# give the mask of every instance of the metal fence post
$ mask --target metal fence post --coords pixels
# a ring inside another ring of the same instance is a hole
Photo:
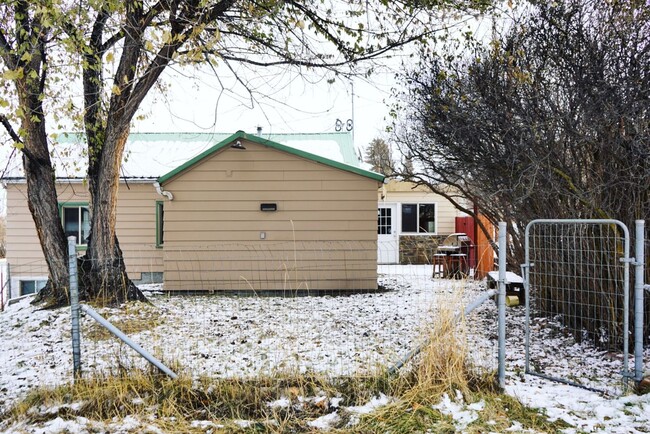
[[[643,331],[644,323],[644,270],[645,254],[644,250],[645,232],[644,230],[645,220],[635,220],[635,278],[634,295],[635,299],[634,308],[634,313],[635,343],[634,347],[635,355],[635,381],[640,382],[643,378]]]
[[[80,305],[80,308],[87,314],[110,332],[137,352],[148,361],[170,377],[170,378],[174,379],[178,378],[177,374],[172,371],[156,358],[150,354],[139,345],[133,341],[116,327],[88,306],[84,305]]]
[[[69,288],[70,292],[71,312],[72,336],[73,364],[73,375],[75,380],[81,377],[80,335],[79,316],[80,307],[79,302],[77,265],[76,244],[76,239],[73,235],[68,238],[68,251],[69,273],[70,283]]]
[[[7,283],[7,279],[5,279],[5,274],[1,265],[0,268],[0,312],[4,310],[5,304],[11,297],[9,286]],[[9,278],[9,265],[5,258],[4,262],[7,276]]]
[[[11,271],[11,267],[9,262],[6,263],[7,275],[7,291],[8,297],[7,301],[12,298],[12,290]]]
[[[505,305],[506,283],[506,232],[507,224],[504,222],[499,222],[498,244],[499,242],[498,261],[499,268],[498,273],[498,335],[498,379],[500,387],[505,388],[505,334],[506,330],[505,325]]]
[[[5,299],[5,292],[7,288],[5,284],[4,275],[1,265],[0,267],[0,312],[4,311]]]

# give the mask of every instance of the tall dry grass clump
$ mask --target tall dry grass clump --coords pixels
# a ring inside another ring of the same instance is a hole
[[[436,319],[436,322],[430,333],[427,345],[423,349],[419,359],[413,367],[414,385],[410,393],[416,397],[436,400],[445,393],[450,393],[457,389],[466,395],[470,390],[470,385],[476,382],[478,376],[474,373],[474,369],[470,364],[464,324],[459,322],[453,312],[449,309],[444,309]]]
[[[453,291],[458,297],[453,301],[447,300],[444,306],[439,306],[424,334],[427,338],[418,355],[406,364],[399,376],[391,380],[389,389],[394,399],[393,403],[361,418],[359,424],[348,430],[342,432],[359,434],[387,432],[395,434],[408,434],[418,432],[453,433],[459,431],[452,416],[441,411],[438,406],[446,395],[459,405],[482,402],[481,409],[476,420],[461,430],[466,433],[503,432],[512,429],[513,421],[520,423],[523,430],[535,432],[557,432],[568,425],[560,420],[551,422],[538,410],[525,407],[514,398],[502,393],[496,380],[496,373],[478,365],[476,350],[472,345],[468,331],[471,322],[458,314],[455,308],[461,306],[462,284]]]
[[[468,340],[466,317],[459,315],[458,307],[462,305],[461,299],[463,291],[462,287],[455,291],[456,299],[441,306],[436,310],[430,322],[422,332],[426,339],[420,353],[407,365],[406,372],[401,375],[401,394],[404,400],[421,404],[438,402],[444,394],[455,395],[459,392],[466,396],[478,390],[496,391],[494,372],[487,372],[475,365],[476,357],[471,357],[470,352],[471,344]]]

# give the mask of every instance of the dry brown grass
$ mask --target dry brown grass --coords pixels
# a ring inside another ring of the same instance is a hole
[[[306,401],[305,397],[343,397],[343,405],[360,405],[379,391],[368,389],[381,385],[376,379],[345,379],[329,381],[320,377],[288,374],[248,380],[236,379],[206,379],[192,380],[185,375],[174,381],[156,372],[131,370],[117,375],[101,375],[81,380],[74,384],[50,388],[39,388],[17,405],[5,417],[12,420],[26,420],[30,423],[44,422],[59,417],[66,419],[82,416],[89,419],[106,423],[132,415],[167,432],[206,432],[191,426],[194,420],[207,420],[224,427],[224,432],[262,432],[277,433],[310,431],[307,422],[330,412],[329,399]],[[281,398],[288,399],[292,405],[273,408],[267,404]],[[252,426],[245,429],[235,424],[236,420],[252,421]],[[54,407],[56,411],[42,411]]]
[[[428,344],[423,350],[419,360],[413,368],[412,374],[415,380],[413,387],[408,391],[407,395],[423,400],[433,400],[437,402],[443,393],[452,393],[457,390],[464,394],[468,394],[475,385],[487,386],[488,382],[478,374],[475,368],[470,364],[465,332],[463,325],[456,320],[454,313],[448,310],[442,310],[436,321],[435,325],[430,334]]]
[[[454,433],[456,428],[451,417],[443,414],[432,406],[441,401],[444,394],[454,399],[460,398],[464,403],[484,402],[485,406],[478,419],[462,431],[470,433],[493,432],[502,432],[511,427],[513,419],[522,424],[523,428],[541,432],[557,432],[567,425],[560,421],[551,423],[538,411],[525,407],[515,399],[501,393],[493,373],[478,369],[471,364],[464,320],[457,321],[455,312],[450,308],[439,310],[432,322],[428,342],[416,359],[412,361],[400,376],[391,381],[391,388],[398,399],[392,404],[360,419],[360,423],[351,429],[343,432],[364,433],[385,432],[407,434],[421,432]]]
[[[463,430],[470,433],[502,432],[511,427],[514,420],[524,428],[540,432],[557,432],[566,425],[561,422],[549,422],[540,412],[528,408],[498,390],[493,376],[483,374],[472,367],[463,321],[457,321],[451,308],[437,312],[429,332],[428,346],[396,376],[381,374],[365,377],[326,378],[296,373],[279,373],[274,376],[246,380],[203,378],[192,381],[189,375],[183,375],[181,367],[172,366],[182,376],[174,381],[156,372],[130,369],[98,376],[52,389],[42,388],[35,391],[5,416],[12,420],[45,421],[57,417],[70,418],[80,416],[107,423],[132,415],[166,432],[206,432],[191,425],[194,420],[208,421],[224,427],[211,432],[251,432],[282,433],[316,432],[308,422],[336,411],[340,418],[331,433],[379,433],[456,432],[453,419],[433,407],[444,394],[467,403],[482,401],[485,405],[477,420]],[[329,397],[341,398],[340,407],[362,405],[381,393],[394,397],[393,403],[367,415],[355,416],[342,408],[334,409],[329,404]],[[290,400],[290,406],[272,407],[268,404],[281,398]],[[148,324],[148,307],[143,307],[143,324]],[[237,420],[251,421],[247,428],[236,424]],[[57,407],[57,412],[43,412],[43,408]],[[359,420],[355,426],[347,426],[352,417]],[[327,398],[319,401],[304,399],[318,396]]]
[[[164,322],[161,316],[160,310],[151,304],[138,302],[128,302],[123,305],[118,316],[110,318],[110,322],[116,327],[126,334],[131,335],[147,330],[153,330]],[[108,330],[96,322],[92,320],[82,332],[83,338],[94,342],[115,338]],[[110,315],[100,307],[99,308],[96,303],[92,304],[99,309],[99,313],[105,317]]]

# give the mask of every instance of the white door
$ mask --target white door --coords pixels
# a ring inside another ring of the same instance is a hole
[[[396,204],[382,204],[378,206],[378,264],[396,264],[399,260],[399,246],[397,232],[397,208]]]

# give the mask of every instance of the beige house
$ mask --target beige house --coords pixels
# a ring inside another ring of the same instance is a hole
[[[160,135],[132,134],[127,145],[127,160],[123,166],[124,179],[120,186],[117,216],[117,231],[130,277],[138,282],[164,281],[166,291],[361,291],[377,289],[377,192],[384,179],[382,175],[359,168],[352,146],[342,146],[342,137],[327,135],[290,137],[286,135],[273,140],[239,132],[228,137],[201,134]],[[7,260],[10,266],[12,297],[36,291],[48,276],[33,221],[27,207],[24,179],[17,176],[4,179],[7,197]],[[67,235],[77,236],[79,251],[83,252],[88,230],[88,195],[83,180],[57,173],[61,220]],[[79,142],[81,137],[60,138],[60,144]]]
[[[278,290],[296,291],[373,290],[377,287],[376,229],[375,224],[376,192],[384,176],[347,165],[254,136],[238,133],[160,178],[160,186],[174,198],[163,202],[164,216],[164,279],[166,289],[255,291]]]
[[[155,203],[160,197],[152,186],[152,181],[128,180],[128,184],[121,182],[116,228],[130,276],[134,280],[147,282],[158,277],[155,273],[162,273],[163,269],[162,263],[163,253],[161,249],[156,248],[155,239],[156,222],[155,213]],[[10,180],[6,182],[7,205],[7,232],[6,236],[7,256],[11,280],[11,298],[34,292],[46,283],[48,272],[31,214],[28,208],[26,198],[26,183],[22,180]],[[67,236],[75,235],[79,241],[77,248],[80,254],[84,252],[89,222],[87,211],[89,196],[84,183],[76,178],[57,182],[60,215]]]
[[[453,204],[443,196],[434,193],[424,186],[418,186],[413,183],[391,179],[378,190],[378,263],[383,264],[414,264],[431,263],[431,256],[436,252],[436,248],[450,233],[458,232],[455,219],[466,215],[457,210]]]

